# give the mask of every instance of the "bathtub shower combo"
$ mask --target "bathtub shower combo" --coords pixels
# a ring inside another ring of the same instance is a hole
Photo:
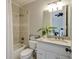
[[[33,55],[34,50],[35,52],[36,46],[36,41],[34,40],[29,40],[29,48],[25,48],[27,47],[23,44],[19,43],[14,46],[14,59],[31,59],[35,58]]]
[[[20,59],[20,54],[23,49],[24,51],[25,45],[24,44],[18,43],[14,45],[14,59]]]

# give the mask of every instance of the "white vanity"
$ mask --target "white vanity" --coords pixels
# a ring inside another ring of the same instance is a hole
[[[49,39],[42,38],[38,39],[37,40],[37,50],[36,48],[37,52],[37,59],[71,59],[71,52],[69,50],[71,47],[71,41],[69,40],[56,40],[52,38],[53,39]]]
[[[71,2],[68,1],[68,3],[65,2],[64,4],[66,5],[63,5],[61,10],[58,10],[54,11],[53,7],[51,12],[47,11],[49,10],[44,10],[43,15],[43,26],[42,27],[44,28],[41,28],[42,32],[41,30],[42,35],[39,36],[43,36],[46,35],[48,37],[49,36],[53,36],[51,37],[56,36],[55,38],[47,38],[43,37],[45,38],[41,38],[37,39],[37,50],[36,48],[37,54],[37,59],[71,59],[71,43],[72,41],[68,38],[66,37],[72,37],[72,30],[71,32],[72,28],[71,24],[72,25],[71,23],[72,17],[71,18],[72,15],[71,9],[72,10],[71,4],[72,6]],[[51,4],[52,3],[48,4],[48,5],[52,7]],[[58,39],[56,39],[58,36],[59,38]],[[56,1],[55,3],[57,3]],[[62,2],[63,4],[63,1]],[[60,15],[61,14],[63,15]],[[63,38],[65,38],[63,39],[62,39]],[[62,38],[61,37],[60,39],[61,36]]]

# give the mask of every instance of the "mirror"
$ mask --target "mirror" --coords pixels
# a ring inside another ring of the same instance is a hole
[[[50,27],[54,27],[52,28],[53,30],[49,33],[48,34],[48,35],[57,36],[63,36],[70,37],[71,35],[70,36],[71,24],[71,20],[70,16],[71,18],[71,13],[70,12],[72,11],[69,11],[70,7],[69,5],[66,5],[62,7],[62,10],[59,10],[50,12],[47,10],[43,11],[43,27],[48,27],[46,26]],[[69,16],[69,17],[68,18],[68,16]]]

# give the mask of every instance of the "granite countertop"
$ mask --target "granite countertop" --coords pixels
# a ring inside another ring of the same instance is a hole
[[[40,38],[36,40],[42,42],[46,43],[50,43],[60,45],[64,46],[68,46],[71,47],[71,42],[73,42],[69,39],[67,39],[61,40],[63,39],[58,40],[60,39],[50,38]]]

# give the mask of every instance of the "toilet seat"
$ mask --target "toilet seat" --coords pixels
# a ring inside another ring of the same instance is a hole
[[[33,50],[29,48],[26,49],[21,52],[21,56],[26,56],[30,54],[32,54]]]

